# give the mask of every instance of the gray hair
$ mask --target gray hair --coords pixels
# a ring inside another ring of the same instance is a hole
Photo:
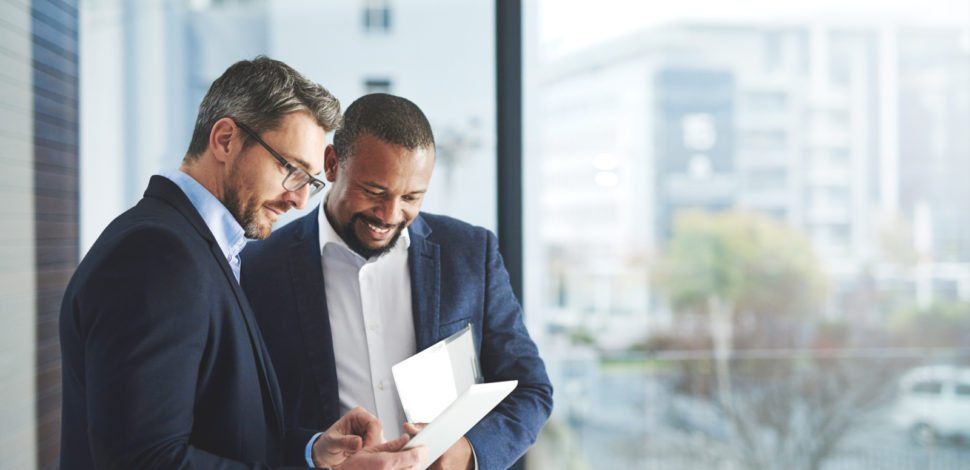
[[[385,142],[412,150],[420,148],[434,148],[435,142],[429,121],[419,107],[407,99],[389,94],[375,93],[358,98],[347,108],[344,118],[344,125],[335,132],[333,140],[338,160],[342,162],[354,154],[354,144],[361,133],[367,133]]]
[[[284,115],[300,111],[307,111],[315,118],[318,124],[328,132],[339,128],[342,123],[339,101],[324,87],[309,80],[285,63],[259,55],[252,61],[244,60],[235,63],[213,82],[201,103],[192,137],[185,160],[189,161],[197,159],[208,147],[209,136],[216,121],[227,117],[248,126],[258,133],[275,129]],[[254,142],[244,135],[244,149]]]

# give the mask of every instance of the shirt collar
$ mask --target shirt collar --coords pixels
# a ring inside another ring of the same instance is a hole
[[[244,231],[240,224],[219,199],[192,177],[182,171],[173,169],[164,169],[159,174],[175,183],[185,194],[205,222],[227,260],[231,260],[239,254],[245,245],[246,241]]]
[[[329,190],[324,196],[319,207],[318,215],[319,239],[321,254],[326,246],[331,243],[341,247],[352,253],[356,256],[362,259],[359,255],[350,248],[340,235],[338,235],[330,223],[326,215],[325,208],[326,203],[329,197]],[[409,229],[402,230],[402,232],[396,244],[391,250],[391,252],[406,251],[410,245]],[[373,262],[386,256],[381,256],[367,261],[367,262]]]

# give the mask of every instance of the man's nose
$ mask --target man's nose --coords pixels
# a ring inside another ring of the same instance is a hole
[[[390,225],[394,224],[401,219],[400,213],[400,202],[398,198],[394,197],[395,198],[388,198],[381,202],[375,215],[385,224]]]
[[[310,189],[309,185],[305,185],[294,191],[285,191],[284,199],[290,206],[296,209],[303,209],[308,202]]]

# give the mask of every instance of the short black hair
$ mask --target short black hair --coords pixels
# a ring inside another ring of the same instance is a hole
[[[333,140],[338,160],[342,162],[355,153],[354,144],[361,134],[366,133],[384,142],[413,150],[421,148],[433,148],[435,144],[432,130],[427,118],[417,105],[405,98],[383,93],[376,93],[360,97],[348,106],[344,114],[343,126],[335,132]]]

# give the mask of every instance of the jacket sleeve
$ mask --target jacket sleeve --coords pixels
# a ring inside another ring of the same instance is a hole
[[[486,246],[486,288],[481,341],[480,360],[485,382],[519,380],[517,388],[491,412],[466,434],[476,452],[480,470],[504,470],[511,466],[535,441],[538,433],[550,415],[552,408],[552,387],[535,344],[530,337],[523,322],[521,306],[515,297],[494,234],[488,232]]]
[[[194,259],[183,239],[168,230],[142,228],[126,235],[91,273],[76,299],[74,320],[83,339],[85,398],[88,418],[87,433],[95,466],[100,469],[210,469],[233,470],[269,468],[264,464],[232,461],[189,445],[193,427],[193,413],[201,361],[206,347],[210,312],[200,263],[212,261]]]

